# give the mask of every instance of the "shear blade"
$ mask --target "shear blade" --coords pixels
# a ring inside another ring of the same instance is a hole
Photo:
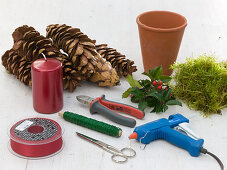
[[[94,99],[95,101],[95,99],[88,96],[82,95],[78,95],[80,96],[76,96],[77,100],[82,103],[85,104],[90,104]]]

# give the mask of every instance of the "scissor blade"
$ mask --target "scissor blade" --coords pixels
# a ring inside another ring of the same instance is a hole
[[[99,144],[97,142],[99,141],[95,139],[87,136],[83,134],[76,132],[77,135],[82,138],[86,140],[95,144]]]
[[[94,99],[95,101],[95,99],[88,96],[82,95],[78,95],[80,96],[76,96],[77,100],[82,103],[85,104],[90,104]]]

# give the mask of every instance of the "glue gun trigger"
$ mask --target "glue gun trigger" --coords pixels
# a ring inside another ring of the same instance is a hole
[[[179,126],[174,127],[175,130],[179,132],[188,136],[189,136],[186,131]]]
[[[189,127],[189,124],[187,123],[180,123],[178,126],[174,127],[174,129],[181,133],[182,133],[196,140],[201,139],[199,136],[200,135],[195,134]]]

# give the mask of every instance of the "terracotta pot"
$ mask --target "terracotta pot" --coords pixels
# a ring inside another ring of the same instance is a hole
[[[168,67],[175,62],[178,54],[179,49],[185,28],[187,24],[186,18],[176,13],[167,11],[150,11],[140,14],[137,18],[137,22],[139,31],[141,48],[143,59],[144,70],[147,71],[154,68],[154,67],[162,65],[163,69],[163,74],[167,75],[171,75],[172,71]]]

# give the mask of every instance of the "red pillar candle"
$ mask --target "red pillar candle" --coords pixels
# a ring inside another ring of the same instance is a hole
[[[42,58],[37,60],[32,63],[32,82],[33,102],[33,106],[36,111],[42,113],[55,113],[61,110],[63,106],[63,95],[62,74],[62,63],[56,59],[52,58],[48,58],[46,59]]]

